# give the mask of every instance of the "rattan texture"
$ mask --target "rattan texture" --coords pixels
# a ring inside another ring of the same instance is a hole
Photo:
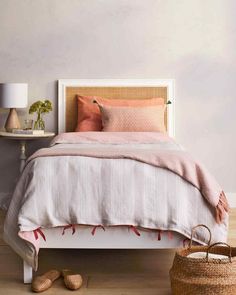
[[[173,295],[213,295],[231,295],[236,294],[236,248],[231,247],[227,244],[219,242],[208,246],[192,246],[192,241],[188,248],[181,249],[176,252],[173,265],[170,271],[171,286]],[[188,255],[195,252],[206,252],[206,258],[187,258]],[[212,259],[208,258],[208,253],[224,255],[228,256],[228,259]],[[219,244],[225,244],[223,246]]]
[[[60,271],[56,270],[51,270],[40,276],[37,276],[33,279],[31,287],[33,292],[37,292],[37,293],[45,291],[51,287],[53,282],[61,276],[61,275]]]
[[[95,96],[102,97],[108,99],[123,99],[127,100],[138,99],[147,99],[160,97],[164,99],[165,103],[167,102],[167,87],[108,87],[67,87],[66,90],[66,132],[70,132],[74,131],[77,124],[77,102],[76,95],[87,96]],[[167,129],[167,108],[165,114],[165,125]]]
[[[65,270],[62,270],[62,275],[64,278],[64,282],[66,287],[71,290],[75,290],[79,289],[82,285],[82,279],[81,275],[78,274],[73,272],[73,271],[67,269],[63,269]]]

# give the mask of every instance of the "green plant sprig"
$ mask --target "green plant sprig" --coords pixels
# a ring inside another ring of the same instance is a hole
[[[39,115],[45,113],[50,113],[48,112],[52,111],[52,102],[50,100],[46,99],[44,100],[39,100],[32,104],[29,109],[29,114],[36,113]]]

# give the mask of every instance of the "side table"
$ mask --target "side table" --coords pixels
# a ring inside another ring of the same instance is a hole
[[[0,137],[2,137],[8,139],[15,140],[19,141],[20,147],[20,172],[22,171],[25,165],[26,157],[26,142],[32,140],[38,140],[38,139],[54,137],[55,135],[55,133],[51,132],[45,132],[45,133],[40,135],[32,134],[16,134],[8,132],[2,131],[0,131]]]

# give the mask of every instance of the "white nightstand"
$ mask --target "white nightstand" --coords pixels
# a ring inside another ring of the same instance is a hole
[[[16,134],[8,132],[2,131],[0,131],[0,137],[13,140],[18,140],[20,144],[20,171],[22,171],[24,167],[26,159],[26,142],[30,140],[38,140],[38,139],[54,137],[55,135],[55,133],[49,132],[45,132],[45,133],[41,135],[23,134]]]

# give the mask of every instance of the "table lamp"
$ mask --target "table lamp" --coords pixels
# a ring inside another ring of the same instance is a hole
[[[5,130],[8,132],[12,132],[12,129],[19,128],[20,128],[20,124],[16,110],[16,108],[26,108],[28,103],[28,84],[24,83],[0,83],[0,108],[10,108],[10,111],[7,119],[5,125]]]

